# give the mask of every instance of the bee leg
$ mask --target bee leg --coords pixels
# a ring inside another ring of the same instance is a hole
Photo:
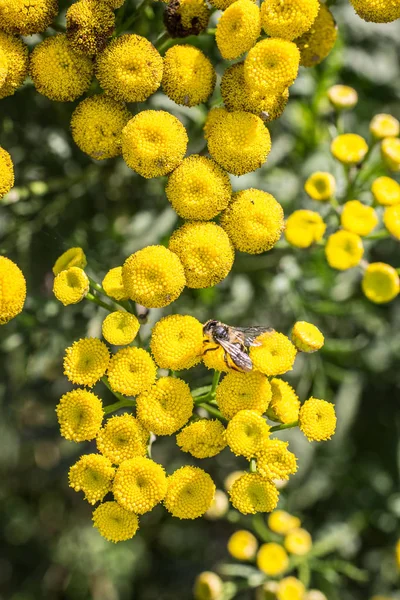
[[[206,353],[213,351],[215,351],[219,349],[219,346],[214,346],[216,347],[206,349],[202,354],[203,357]]]
[[[243,372],[238,368],[236,367],[231,358],[232,365],[229,364],[228,359],[228,354],[225,350],[224,352],[224,361],[227,366],[230,370],[233,370],[239,372]]]

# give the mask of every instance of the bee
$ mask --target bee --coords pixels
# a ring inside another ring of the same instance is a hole
[[[273,328],[261,327],[257,326],[251,327],[233,327],[216,320],[208,320],[203,327],[203,333],[206,338],[205,343],[215,345],[206,349],[203,354],[217,350],[222,347],[224,351],[224,360],[228,368],[241,372],[250,372],[253,368],[253,364],[249,356],[249,348],[252,346],[258,346],[262,344],[255,339],[260,335],[267,332],[273,332]]]

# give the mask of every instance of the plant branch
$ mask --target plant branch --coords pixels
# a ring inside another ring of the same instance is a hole
[[[296,421],[295,422],[284,424],[278,425],[271,427],[270,432],[274,432],[292,428],[297,427],[299,423],[300,422]]]

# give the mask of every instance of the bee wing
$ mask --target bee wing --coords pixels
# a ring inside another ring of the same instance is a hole
[[[218,340],[218,342],[222,347],[229,355],[236,366],[237,366],[245,372],[249,372],[252,370],[253,366],[252,362],[249,356],[237,345],[230,342],[226,340]]]
[[[255,341],[257,337],[264,333],[269,332],[273,332],[275,329],[268,327],[254,326],[252,327],[238,327],[232,328],[239,334],[238,337],[240,336],[246,346],[257,346],[261,345],[259,342]]]

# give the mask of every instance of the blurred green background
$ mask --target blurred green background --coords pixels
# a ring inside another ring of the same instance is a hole
[[[62,374],[63,349],[81,336],[99,336],[104,311],[86,302],[65,308],[52,297],[52,264],[69,246],[82,245],[88,258],[88,273],[100,281],[108,269],[121,264],[130,253],[151,243],[165,242],[178,221],[164,194],[165,179],[144,180],[128,169],[121,158],[95,163],[73,144],[69,129],[69,119],[76,103],[54,103],[36,93],[30,84],[0,104],[0,144],[11,153],[16,169],[16,185],[0,208],[0,251],[19,264],[26,276],[29,294],[23,314],[0,330],[0,463],[2,471],[0,527],[0,596],[2,600],[72,599],[77,600],[181,600],[190,598],[195,575],[226,559],[226,541],[237,526],[232,520],[179,522],[160,507],[141,519],[141,530],[133,540],[117,545],[108,544],[91,526],[91,508],[68,486],[67,469],[82,454],[93,450],[94,444],[76,444],[60,439],[54,410],[59,398],[70,386]],[[288,378],[303,400],[311,394],[335,402],[338,415],[338,431],[331,443],[308,444],[298,432],[282,433],[299,457],[300,469],[283,492],[280,506],[299,514],[315,538],[345,522],[348,526],[347,541],[340,550],[342,556],[370,573],[368,582],[357,583],[338,578],[332,582],[313,580],[333,600],[364,600],[377,593],[400,599],[398,576],[394,560],[394,546],[400,534],[399,438],[400,352],[400,300],[385,306],[372,305],[361,293],[359,271],[335,272],[325,263],[323,249],[300,251],[281,245],[263,256],[238,255],[229,277],[212,290],[185,290],[180,299],[165,310],[153,310],[144,334],[148,337],[153,323],[164,313],[192,314],[202,321],[212,317],[235,325],[265,324],[287,333],[296,319],[304,318],[320,326],[328,341],[318,355],[300,356]],[[283,117],[270,125],[274,148],[265,166],[254,173],[232,180],[235,190],[256,187],[270,192],[282,203],[286,215],[298,208],[320,209],[303,194],[303,182],[313,170],[332,170],[343,187],[343,174],[329,154],[329,131],[334,119],[326,100],[326,89],[335,82],[355,86],[361,99],[356,109],[345,117],[347,130],[367,135],[369,119],[378,112],[388,112],[400,119],[400,24],[378,25],[361,22],[347,2],[337,2],[332,9],[341,31],[335,50],[323,64],[312,70],[302,68]],[[205,105],[189,109],[176,106],[159,91],[144,105],[130,105],[134,113],[149,107],[167,109],[183,121],[190,137],[189,154],[203,149],[202,127],[206,113]],[[226,450],[215,459],[201,462],[221,489],[226,474],[245,465]],[[171,471],[190,460],[177,450],[173,437],[156,442],[153,456]],[[137,23],[135,30],[154,41],[162,30],[162,3],[154,3]],[[399,266],[399,245],[389,239],[369,246],[366,257]],[[200,46],[212,60],[220,76],[225,68],[211,35],[185,40]],[[208,384],[210,376],[201,365],[183,376],[196,385]],[[126,0],[128,16],[136,9],[133,0]],[[111,400],[105,388],[94,389],[107,401]],[[239,598],[252,598],[252,592],[244,592]],[[218,103],[218,90],[211,100]],[[27,41],[36,44],[38,35]],[[243,517],[241,527],[250,522]]]

